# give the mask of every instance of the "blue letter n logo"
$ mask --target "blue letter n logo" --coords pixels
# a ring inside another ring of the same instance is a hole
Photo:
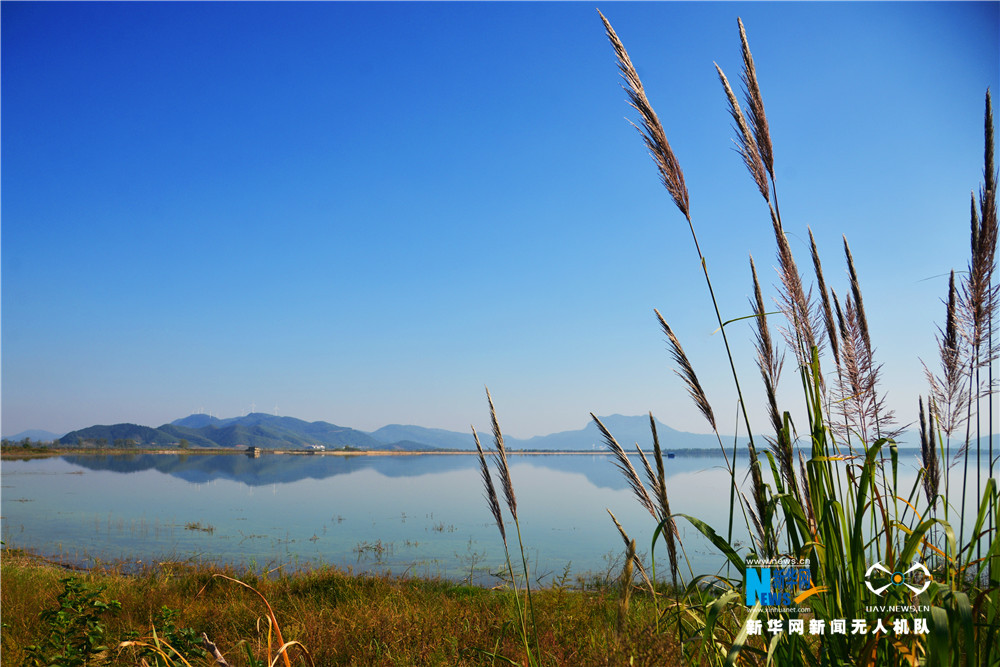
[[[771,591],[771,568],[751,568],[747,567],[745,571],[745,597],[747,606],[753,606],[759,599],[762,605],[767,605],[768,603]]]

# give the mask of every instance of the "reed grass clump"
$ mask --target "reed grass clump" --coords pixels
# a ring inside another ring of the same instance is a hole
[[[738,152],[760,194],[774,235],[779,279],[775,301],[784,349],[771,333],[771,316],[751,257],[753,296],[750,305],[758,366],[770,423],[767,450],[758,450],[726,333],[743,315],[724,321],[698,240],[681,167],[621,40],[601,13],[642,138],[670,198],[688,223],[730,364],[749,443],[749,499],[739,488],[733,473],[727,538],[693,516],[670,514],[668,505],[655,503],[622,448],[595,417],[608,448],[641,505],[657,520],[651,547],[654,552],[660,535],[676,536],[675,519],[686,519],[727,557],[727,572],[693,574],[671,605],[654,604],[656,632],[676,633],[686,659],[707,664],[816,665],[1000,665],[1000,514],[992,437],[996,348],[992,331],[1000,294],[992,278],[996,265],[997,223],[992,111],[989,90],[986,97],[983,183],[972,203],[970,257],[962,279],[951,274],[944,327],[939,331],[940,371],[925,370],[930,383],[926,402],[918,400],[922,468],[912,489],[899,486],[898,425],[881,389],[882,369],[870,329],[858,270],[845,236],[842,246],[849,279],[842,301],[826,282],[816,241],[809,230],[815,285],[799,271],[778,205],[774,151],[757,71],[742,20],[738,21],[742,60],[743,102],[718,64],[716,70],[736,133]],[[674,363],[694,403],[718,435],[715,414],[689,358],[659,310],[655,312]],[[798,595],[780,606],[760,584],[762,563],[795,563]],[[797,419],[778,405],[778,386],[786,350],[793,356],[806,412]],[[639,451],[657,497],[667,498],[658,441],[655,452],[657,476]],[[732,524],[741,517],[753,541],[747,548],[734,546]],[[930,576],[920,585],[902,585],[914,571]],[[964,516],[967,497],[975,498],[976,515]],[[676,549],[668,543],[672,577],[676,577]],[[871,583],[881,572],[893,575],[889,583]],[[974,459],[975,479],[969,477],[969,459]]]

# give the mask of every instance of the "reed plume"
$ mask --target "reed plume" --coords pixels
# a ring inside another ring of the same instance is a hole
[[[763,102],[752,55],[749,46],[744,25],[740,17],[738,20],[744,66],[742,78],[746,91],[746,97],[750,126],[752,127],[761,159],[773,182],[774,178],[774,167],[773,148]]]
[[[940,482],[941,472],[938,463],[938,457],[936,444],[934,440],[934,403],[929,401],[929,417],[925,416],[924,403],[922,397],[918,399],[919,408],[920,441],[921,453],[924,472],[922,484],[929,506],[934,506]]]
[[[751,255],[750,262],[754,291],[754,297],[751,302],[756,324],[754,331],[757,354],[757,363],[765,389],[765,395],[768,406],[768,414],[775,436],[766,438],[778,463],[784,479],[789,488],[795,489],[792,450],[789,434],[783,423],[782,417],[777,404],[776,391],[783,363],[784,354],[776,354],[770,333],[760,285],[753,260]],[[756,472],[754,495],[759,514],[763,519],[763,491],[756,488],[760,474],[758,465]],[[757,454],[754,445],[750,443],[752,475]]]
[[[649,588],[651,592],[655,594],[655,590],[641,560],[634,552],[632,555],[635,567],[638,571]],[[629,544],[635,542],[628,535],[615,516],[607,507],[606,509],[628,549]]]
[[[500,506],[495,488],[477,432],[473,425],[472,430],[479,458],[481,474],[484,483],[485,491],[485,495],[491,512],[494,517],[506,549],[507,547],[507,542],[504,523]]]
[[[663,531],[667,545],[673,585],[676,589],[677,584],[678,570],[677,542],[679,538],[679,534],[671,511],[665,483],[665,470],[663,462],[662,452],[653,415],[649,412],[649,417],[654,449],[654,457],[657,467],[657,476],[653,485],[656,498],[658,502],[661,522],[665,523]]]
[[[995,271],[997,243],[996,173],[994,162],[993,120],[990,94],[987,90],[986,99],[985,124],[984,183],[980,188],[978,222],[973,209],[971,256],[963,294],[972,337],[972,347],[981,352],[987,341],[988,328],[997,307],[997,288],[992,283],[992,276]],[[986,364],[993,360],[993,350],[987,349],[985,357],[977,361]]]
[[[751,480],[751,492],[753,503],[748,502],[744,499],[759,536],[759,549],[764,553],[770,553],[772,545],[769,531],[764,528],[767,517],[767,496],[760,467],[759,457],[752,442],[748,446],[749,456],[749,473]]]
[[[604,15],[598,11],[609,39],[616,53],[620,73],[625,82],[622,87],[626,92],[630,104],[640,115],[641,127],[632,123],[640,133],[646,146],[658,169],[661,181],[678,208],[690,222],[689,198],[682,170],[667,139],[663,128],[645,93],[644,88],[624,46]]]
[[[820,303],[823,314],[823,320],[827,333],[827,338],[835,363],[839,365],[839,349],[836,324],[834,320],[827,289],[822,269],[822,265],[815,240],[811,228],[807,227],[809,235],[812,258],[820,295]]]
[[[839,379],[840,409],[845,419],[846,428],[867,444],[875,441],[873,423],[875,419],[876,407],[873,401],[874,393],[874,379],[870,369],[870,365],[856,308],[852,297],[848,296],[842,313],[839,313],[841,333],[841,356],[843,367],[843,376]]]
[[[624,450],[614,437],[596,415],[590,413],[592,419],[601,433],[609,450],[615,456],[615,464],[622,473],[639,502],[653,517],[657,518],[656,508],[648,492]]]
[[[617,611],[616,635],[619,638],[623,635],[629,608],[633,585],[633,562],[637,560],[635,539],[628,541],[626,548],[626,555],[619,583],[621,596],[619,600],[619,605]]]
[[[691,218],[689,197],[682,171],[661,124],[647,97],[640,79],[623,44],[604,15],[598,11],[608,36],[616,54],[620,73],[626,84],[624,85],[630,104],[640,115],[641,128],[632,123],[639,131],[660,175],[660,180],[687,221],[713,305],[730,365],[736,390],[740,398],[740,406],[749,437],[753,439],[753,432],[742,396],[739,380],[728,339],[726,330],[710,278],[706,261],[701,249]],[[710,417],[710,422],[714,423],[714,417]],[[711,414],[710,408],[706,416]]]
[[[668,348],[678,368],[674,371],[687,385],[689,394],[700,411],[709,423],[713,431],[717,432],[715,417],[711,406],[692,366],[679,341],[658,310],[654,310],[663,331],[668,340]]]
[[[486,496],[491,512],[494,516],[503,539],[506,561],[512,584],[519,625],[519,632],[529,664],[533,665],[537,664],[537,659],[533,657],[529,641],[526,617],[530,617],[535,656],[541,656],[534,610],[527,558],[523,544],[517,512],[517,506],[502,432],[500,428],[491,395],[487,386],[486,391],[490,412],[491,423],[496,449],[493,458],[501,479],[507,505],[511,513],[516,530],[521,558],[526,601],[522,607],[517,588],[517,579],[515,575],[507,542],[497,493],[493,484],[477,434],[473,431],[480,459],[481,472],[486,488]]]
[[[963,338],[960,331],[961,324],[958,315],[958,293],[955,280],[955,273],[951,270],[946,308],[945,326],[943,331],[939,326],[937,340],[942,375],[936,377],[924,363],[925,375],[930,386],[938,427],[949,439],[965,421],[967,416],[966,409],[965,371],[963,359]]]
[[[767,179],[767,174],[754,134],[747,121],[736,97],[723,71],[719,65],[715,64],[720,81],[724,88],[729,106],[729,110],[739,132],[739,139],[737,143],[738,151],[765,201],[770,201],[770,191]]]
[[[502,433],[497,420],[495,408],[489,391],[487,387],[486,392],[489,405],[492,429],[495,441],[496,450],[494,457],[500,476],[503,490],[508,507],[516,523],[517,520],[517,504],[512,482]]]
[[[962,501],[964,507],[967,483],[969,450],[971,443],[971,411],[974,402],[976,407],[977,496],[981,485],[981,416],[980,399],[986,396],[989,431],[989,466],[991,477],[993,468],[992,423],[992,397],[995,389],[992,374],[992,364],[998,356],[992,338],[992,324],[998,308],[998,287],[993,284],[992,277],[995,271],[998,230],[996,199],[996,171],[994,161],[993,121],[990,91],[987,89],[984,120],[984,182],[980,189],[978,218],[974,205],[972,214],[971,255],[960,298],[960,310],[969,335],[969,356],[967,364],[969,378],[966,432],[965,443],[957,455],[964,458]],[[983,368],[988,369],[987,383],[982,383],[981,374]],[[964,540],[964,524],[960,536]]]
[[[850,285],[853,299],[856,309],[859,329],[861,336],[870,355],[872,347],[868,325],[863,303],[863,299],[857,274],[854,264],[852,254],[846,236],[843,236],[843,242],[850,280]]]
[[[782,426],[781,416],[777,404],[776,391],[784,359],[784,354],[776,354],[767,321],[767,317],[760,285],[752,256],[749,261],[753,280],[754,298],[750,303],[754,313],[756,325],[754,329],[755,345],[757,353],[757,363],[765,388],[765,392],[768,404],[768,413],[777,438],[781,436]]]
[[[876,363],[863,304],[861,288],[848,243],[844,237],[844,246],[850,280],[851,293],[842,312],[834,294],[841,337],[840,354],[842,374],[839,379],[840,405],[846,422],[864,442],[870,443],[882,437],[893,438],[901,431],[893,428],[895,421],[894,412],[886,408],[884,395],[879,394],[881,365]]]
[[[798,453],[800,466],[800,472],[802,479],[802,498],[804,498],[807,518],[810,531],[814,536],[817,530],[816,521],[816,516],[814,510],[811,493],[810,483],[806,461],[804,456],[800,450]]]

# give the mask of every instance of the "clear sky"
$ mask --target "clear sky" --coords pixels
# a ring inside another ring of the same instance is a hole
[[[727,432],[735,429],[736,404],[722,343],[686,225],[663,189],[633,127],[610,46],[593,3],[2,3],[2,433],[38,428],[59,432],[118,421],[157,426],[199,410],[227,417],[258,410],[371,430],[393,422],[461,430],[488,423],[483,385],[489,385],[506,432],[521,437],[583,427],[589,413],[653,414],[676,429],[707,431],[673,372],[652,308],[659,308],[683,342]],[[827,280],[841,296],[847,291],[840,235],[850,240],[890,403],[904,422],[915,419],[917,395],[926,391],[919,359],[933,363],[948,271],[968,262],[969,193],[982,181],[984,91],[1000,89],[998,3],[608,3],[600,5],[629,50],[686,175],[694,220],[725,318],[748,314],[750,252],[766,285],[774,284],[774,245],[765,208],[733,148],[731,123],[713,61],[736,83],[741,65],[736,16],[746,24],[773,136],[781,212],[801,267],[808,268],[807,224],[821,246]],[[742,382],[758,393],[747,324],[732,327]],[[800,408],[795,378],[786,365],[787,409]]]

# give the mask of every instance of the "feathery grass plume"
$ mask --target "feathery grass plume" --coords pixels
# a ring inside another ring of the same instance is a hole
[[[757,355],[757,362],[765,388],[766,397],[768,402],[768,414],[776,435],[780,435],[782,428],[782,422],[776,399],[776,391],[784,359],[784,354],[776,354],[768,325],[762,294],[752,255],[750,261],[754,290],[754,298],[751,302],[757,324],[754,330]]]
[[[679,534],[670,508],[665,481],[665,471],[660,443],[658,437],[655,421],[651,413],[649,413],[650,424],[654,447],[654,455],[657,467],[657,477],[653,485],[661,515],[660,520],[667,523],[663,532],[667,544],[673,587],[677,586],[678,569],[677,546],[675,540],[679,540]]]
[[[993,321],[997,311],[1000,285],[994,286],[992,278],[995,271],[998,234],[996,199],[996,172],[994,161],[993,121],[990,93],[987,89],[985,115],[984,182],[980,189],[978,226],[973,209],[971,255],[961,294],[961,310],[970,338],[968,366],[969,385],[965,442],[958,455],[964,457],[964,467],[962,487],[962,507],[966,496],[969,448],[972,442],[971,431],[971,411],[974,403],[976,408],[976,429],[977,463],[981,456],[980,442],[982,434],[980,401],[984,396],[987,400],[988,427],[992,427],[992,397],[994,392],[992,363],[998,357],[992,335]],[[981,487],[981,466],[977,465],[976,477],[977,496]],[[993,466],[992,443],[992,428],[990,428],[989,449],[991,475]],[[985,366],[988,373],[986,386],[981,379],[981,372]],[[959,537],[964,540],[964,523]]]
[[[823,316],[827,333],[827,337],[835,362],[839,365],[839,349],[836,326],[834,321],[821,263],[816,243],[811,228],[807,227],[809,235],[813,264],[817,279]]]
[[[649,494],[631,463],[627,455],[621,446],[596,415],[590,413],[592,419],[595,423],[602,435],[609,450],[615,456],[615,464],[622,473],[639,502],[653,517],[657,518],[656,508]]]
[[[509,469],[503,437],[496,415],[495,408],[488,387],[486,390],[490,411],[491,422],[496,448],[494,457],[501,479],[506,501],[515,522],[517,521],[517,506]]]
[[[763,553],[769,553],[771,542],[763,523],[766,517],[768,500],[761,471],[759,458],[754,446],[751,442],[748,446],[749,456],[749,473],[751,480],[751,492],[753,503],[746,503],[759,535],[759,547]]]
[[[802,496],[805,501],[805,505],[807,512],[807,516],[809,527],[811,534],[815,535],[817,530],[815,514],[812,500],[809,477],[805,458],[800,450],[799,453],[800,472],[802,479]]]
[[[720,67],[716,67],[726,93],[731,113],[740,131],[740,151],[746,165],[769,207],[777,248],[782,288],[782,308],[791,326],[783,331],[790,348],[794,350],[800,366],[808,366],[811,360],[811,350],[818,338],[809,298],[802,284],[802,280],[783,229],[775,193],[772,206],[763,169],[770,175],[772,189],[774,184],[773,148],[755,67],[742,20],[738,18],[744,68],[742,74],[747,112],[745,117]]]
[[[661,124],[646,96],[640,79],[622,43],[604,15],[598,11],[617,56],[620,72],[627,84],[625,88],[632,106],[641,114],[643,126],[639,131],[658,168],[663,184],[688,223],[692,238],[705,278],[727,354],[740,407],[749,438],[753,440],[753,432],[742,395],[739,379],[724,323],[713,288],[705,258],[701,251],[690,213],[688,193],[680,166],[667,140]],[[771,209],[776,225],[781,226]]]
[[[774,550],[771,546],[771,541],[763,523],[763,519],[759,516],[760,508],[755,508],[753,503],[747,498],[744,492],[740,490],[740,494],[744,505],[747,509],[749,518],[752,523],[757,536],[755,548],[758,555],[770,555]]]
[[[651,412],[648,413],[653,441],[654,451],[654,458],[657,469],[657,473],[656,478],[652,480],[652,484],[659,507],[663,517],[665,518],[671,515],[666,489],[665,480],[665,468],[663,462],[662,450],[658,437],[655,420]]]
[[[946,323],[943,330],[939,329],[937,338],[941,370],[941,376],[936,376],[924,365],[925,375],[929,383],[938,424],[942,432],[950,438],[958,428],[964,423],[967,416],[966,407],[965,372],[963,358],[962,337],[960,333],[960,321],[958,315],[958,292],[956,287],[954,270],[949,278],[949,295],[946,304]]]
[[[642,127],[635,126],[642,136],[645,144],[658,169],[661,181],[680,210],[690,222],[689,198],[682,170],[671,148],[661,124],[647,97],[640,79],[631,61],[625,48],[605,16],[599,11],[600,16],[609,39],[616,53],[620,72],[627,85],[622,85],[629,98],[630,105],[638,111],[641,119]]]
[[[773,182],[774,178],[774,168],[773,149],[761,93],[751,52],[742,20],[738,19],[744,66],[744,70],[742,78],[746,91],[746,99],[750,125],[754,132],[761,159]]]
[[[639,445],[635,442],[635,449],[642,463],[649,485],[652,487],[658,504],[659,499],[657,496],[658,492],[657,479],[655,474],[645,454]]]
[[[789,488],[794,488],[794,478],[791,442],[777,405],[776,390],[785,355],[775,353],[772,339],[769,332],[761,289],[752,256],[750,262],[754,288],[754,298],[751,302],[756,321],[755,334],[755,347],[757,351],[757,362],[765,388],[765,394],[768,405],[768,415],[775,433],[774,437],[767,440],[782,472],[782,476]],[[761,517],[763,517],[763,507],[758,499],[763,497],[762,481],[759,480],[760,473],[757,465],[756,470],[755,488],[759,483],[760,488],[754,490],[754,499]],[[757,454],[751,441],[752,473]]]
[[[634,553],[632,557],[635,566],[652,593],[655,595],[655,590],[640,558]],[[615,516],[610,509],[606,508],[607,511],[619,532],[627,548],[633,541],[628,535]]]
[[[746,166],[765,201],[770,201],[770,192],[766,173],[754,135],[746,120],[735,95],[721,67],[716,62],[715,67],[726,94],[730,113],[733,118],[739,132],[738,150]]]
[[[857,372],[861,378],[851,382],[855,387],[855,392],[851,396],[859,401],[868,423],[874,430],[863,431],[866,442],[873,442],[872,435],[875,439],[883,437],[893,438],[901,434],[901,429],[893,428],[895,424],[894,412],[886,409],[884,395],[880,396],[878,390],[882,365],[875,362],[867,320],[864,309],[861,289],[851,252],[845,235],[843,240],[849,275],[852,297],[848,302],[848,310],[853,309],[853,319],[860,341],[856,340],[852,362],[858,367],[851,372]],[[862,394],[856,394],[859,388],[863,390]]]
[[[504,538],[506,562],[511,579],[519,622],[519,631],[529,665],[536,665],[541,655],[527,559],[521,534],[516,502],[502,432],[499,425],[494,404],[487,386],[486,391],[490,412],[491,423],[497,451],[492,455],[500,475],[507,504],[512,516],[517,535],[521,559],[526,602],[523,608],[520,601],[512,563],[503,528],[500,532]],[[499,506],[495,489],[486,492],[495,518],[500,519]],[[532,656],[529,644],[527,620],[530,616],[531,633],[537,658]],[[484,476],[489,479],[488,472],[485,468],[485,460],[480,447],[481,463]]]
[[[853,298],[848,296],[841,318],[841,354],[843,374],[838,381],[840,397],[839,405],[846,422],[846,426],[864,442],[869,444],[876,441],[878,429],[876,425],[879,413],[882,406],[876,392],[879,371],[879,367],[873,366],[863,334],[857,310]],[[842,426],[834,426],[838,430],[842,430]]]
[[[856,308],[856,313],[861,334],[870,354],[872,348],[868,326],[863,304],[863,300],[860,285],[854,265],[853,259],[846,236],[843,236],[843,242],[850,280],[850,284],[854,303]]]
[[[626,547],[626,555],[620,580],[620,589],[621,595],[617,612],[617,634],[620,638],[624,631],[630,602],[633,584],[633,563],[636,558],[636,548],[635,539],[629,541]]]
[[[501,535],[506,548],[507,543],[504,523],[498,498],[477,432],[473,425],[472,430],[480,462],[481,474],[483,480],[486,493],[485,494],[490,510],[494,517],[499,531]]]
[[[701,386],[696,374],[679,341],[658,310],[654,310],[663,331],[668,339],[668,345],[671,355],[678,367],[675,372],[687,385],[689,394],[714,431],[717,431],[716,422],[712,408]]]
[[[980,190],[978,217],[973,205],[972,222],[971,257],[962,292],[962,306],[970,331],[972,348],[981,353],[987,338],[988,326],[997,308],[997,288],[991,283],[996,264],[997,237],[996,178],[993,157],[992,113],[990,95],[987,91],[986,104],[986,141],[984,175],[985,181]],[[993,350],[987,350],[985,357],[978,359],[976,363],[988,363],[992,360]]]
[[[837,314],[838,329],[841,339],[845,338],[847,333],[846,322],[836,292],[831,287],[831,297],[834,305],[836,316]]]
[[[938,463],[937,449],[934,436],[934,401],[929,402],[930,414],[928,419],[925,415],[923,400],[921,396],[918,400],[919,406],[920,444],[924,473],[922,484],[929,506],[934,506],[940,482],[940,469]]]
[[[772,212],[772,220],[777,248],[778,268],[781,287],[779,305],[789,324],[782,332],[787,344],[794,351],[799,367],[807,367],[811,362],[811,351],[814,346],[821,346],[817,332],[820,328],[814,318],[810,295],[806,292],[789,243],[781,225],[780,219]]]

